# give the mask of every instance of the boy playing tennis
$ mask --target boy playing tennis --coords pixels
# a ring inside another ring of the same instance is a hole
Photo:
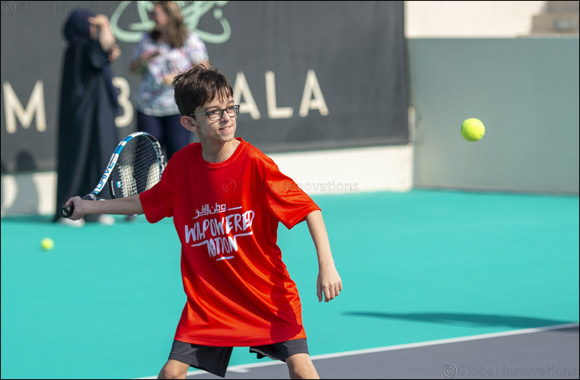
[[[281,258],[281,252],[276,243],[278,222],[289,228],[306,219],[318,255],[319,273],[317,283],[318,300],[330,301],[342,291],[342,283],[333,261],[327,234],[320,209],[290,178],[281,173],[272,160],[243,139],[234,137],[239,106],[234,104],[232,89],[226,77],[214,69],[197,66],[175,78],[175,99],[181,114],[181,124],[188,130],[197,134],[201,143],[192,143],[176,153],[169,162],[160,182],[150,190],[132,197],[96,202],[72,198],[67,202],[74,202],[74,212],[70,219],[79,219],[88,214],[145,214],[148,222],[155,223],[166,217],[172,217],[182,245],[182,277],[187,300],[178,325],[169,359],[160,371],[159,378],[185,378],[190,365],[224,377],[226,372],[233,346],[247,346],[260,357],[267,356],[287,363],[291,378],[318,378],[318,374],[308,354],[305,331],[302,325],[300,300],[295,283],[291,279]]]

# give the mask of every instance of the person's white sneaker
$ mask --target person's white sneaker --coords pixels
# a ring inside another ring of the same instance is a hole
[[[115,218],[111,215],[102,215],[92,214],[90,215],[86,215],[84,219],[86,223],[97,223],[103,225],[111,225],[115,223]]]
[[[76,220],[72,220],[68,218],[59,218],[58,221],[58,223],[72,227],[83,227],[85,224],[85,220],[83,219]]]
[[[98,219],[98,222],[103,225],[111,225],[115,224],[115,219],[113,216],[109,215],[100,215]]]

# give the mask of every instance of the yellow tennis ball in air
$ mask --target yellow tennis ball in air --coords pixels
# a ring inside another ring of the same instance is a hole
[[[42,249],[47,250],[52,250],[54,246],[54,243],[52,239],[47,237],[42,239],[41,244]]]
[[[461,133],[464,139],[471,142],[479,141],[483,137],[485,133],[485,127],[480,119],[474,118],[470,118],[465,120],[462,124],[461,129]]]

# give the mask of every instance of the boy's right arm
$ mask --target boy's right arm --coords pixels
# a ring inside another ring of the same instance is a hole
[[[143,214],[144,211],[140,201],[139,195],[135,195],[130,197],[101,201],[83,200],[78,196],[69,199],[65,204],[74,203],[74,211],[70,218],[72,220],[77,220],[82,218],[86,215],[93,214],[111,214],[124,215]]]

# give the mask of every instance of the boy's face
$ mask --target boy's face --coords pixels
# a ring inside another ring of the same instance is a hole
[[[236,118],[229,115],[227,111],[221,111],[234,105],[234,101],[231,97],[222,99],[218,96],[195,110],[196,114],[205,112],[218,111],[217,116],[213,116],[217,119],[211,121],[207,114],[200,114],[195,117],[182,116],[182,125],[187,129],[198,134],[200,141],[211,143],[223,143],[231,141],[235,138],[236,124]]]

